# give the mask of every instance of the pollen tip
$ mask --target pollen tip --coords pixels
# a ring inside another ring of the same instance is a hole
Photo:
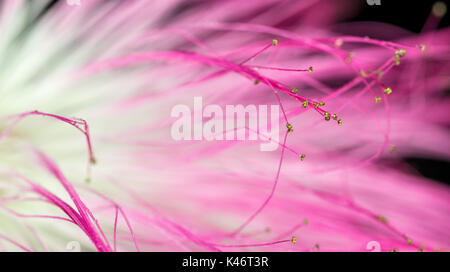
[[[447,7],[445,3],[441,1],[437,1],[439,2],[434,3],[432,9],[432,11],[433,15],[439,18],[443,17],[446,13],[447,11]]]
[[[377,217],[378,222],[379,221],[384,223],[388,223],[386,222],[388,221],[386,217],[379,215]]]
[[[346,63],[351,63],[352,61],[352,60],[354,53],[353,52],[349,52],[347,58],[345,60]]]
[[[405,56],[406,52],[406,50],[404,49],[399,49],[401,50],[397,50],[395,53],[396,56],[401,57]]]

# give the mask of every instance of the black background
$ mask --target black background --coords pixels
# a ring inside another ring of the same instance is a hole
[[[378,21],[396,25],[416,33],[420,32],[426,20],[430,14],[434,3],[439,1],[427,0],[414,1],[408,0],[381,0],[381,5],[373,5],[371,6],[367,4],[366,0],[361,0],[360,6],[361,4],[362,11],[355,17],[350,20],[353,21]],[[442,19],[439,28],[449,27],[449,6],[447,2],[447,14]],[[440,1],[444,3],[449,1]]]
[[[375,21],[387,23],[395,25],[416,33],[420,32],[431,12],[433,4],[437,2],[432,0],[411,1],[403,0],[381,0],[381,5],[368,5],[366,0],[360,0],[361,12],[349,21]],[[440,182],[445,184],[450,185],[450,161],[438,160],[432,158],[416,157],[405,157],[404,162],[416,170],[422,175],[426,177]],[[448,1],[442,1],[447,3],[447,14],[441,19],[438,30],[449,26],[449,7]],[[448,96],[450,90],[446,90],[443,95]]]

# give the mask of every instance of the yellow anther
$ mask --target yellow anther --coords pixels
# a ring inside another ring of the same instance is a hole
[[[294,245],[296,242],[296,238],[294,235],[291,240],[291,241]]]
[[[305,161],[304,160],[306,156],[305,154],[301,154],[300,159],[301,161]]]
[[[401,50],[397,50],[395,53],[396,56],[401,57],[405,56],[406,52],[406,50],[404,49],[399,49]]]
[[[292,128],[292,125],[289,123],[287,123],[286,126],[289,130],[290,129]]]
[[[96,158],[92,157],[90,159],[90,163],[93,165],[95,165],[97,162]]]
[[[384,92],[386,95],[390,95],[392,93],[392,89],[388,87],[384,90]]]
[[[390,152],[394,152],[396,150],[396,146],[391,146],[390,151]]]
[[[353,52],[349,52],[347,58],[345,60],[346,63],[350,63],[352,60],[353,55],[354,53]]]
[[[291,90],[291,94],[292,93],[296,94],[298,91],[298,89],[296,88],[292,88]]]
[[[320,249],[320,245],[316,243],[315,246],[316,249]]]
[[[383,72],[381,71],[377,71],[376,74],[379,78],[380,77],[383,75]]]
[[[361,69],[360,74],[362,77],[366,77],[367,76],[364,70],[362,70]]]
[[[423,252],[423,248],[419,248],[418,251],[419,252]]]
[[[332,118],[335,120],[337,120],[338,117],[337,114],[332,114]]]
[[[342,119],[339,119],[338,121],[338,125],[342,125],[343,122]]]
[[[266,227],[265,230],[266,233],[270,233],[271,231],[272,230],[268,227]]]
[[[400,58],[397,54],[394,59],[394,63],[397,67],[400,63]]]
[[[420,49],[423,53],[426,49],[426,45],[420,45]]]
[[[329,117],[330,115],[330,113],[329,112],[325,112],[324,115],[324,117]]]
[[[272,44],[273,46],[277,46],[278,44],[278,40],[274,39],[273,38]]]
[[[319,103],[320,106],[324,106],[325,105],[325,101],[324,103],[323,101]]]
[[[307,108],[309,103],[306,99],[303,103],[302,107],[305,108]]]
[[[408,239],[408,245],[412,245],[413,243],[412,239]]]
[[[399,249],[396,248],[392,249],[392,252],[398,252],[398,250]]]
[[[255,79],[254,82],[255,85],[259,84],[261,82],[257,79]]]
[[[305,218],[303,221],[304,226],[305,225],[308,225],[309,221],[308,223],[308,219]]]
[[[439,18],[443,17],[446,13],[447,9],[446,4],[443,2],[440,1],[433,4],[432,11],[433,15]]]
[[[313,107],[317,109],[319,107],[318,103],[313,103]]]
[[[313,71],[313,67],[311,66],[310,65],[308,69],[309,73],[312,73]]]
[[[385,223],[387,222],[387,218],[383,216],[379,215],[377,217],[378,222],[379,221]]]
[[[379,103],[381,101],[381,97],[376,97],[375,99],[375,103]]]
[[[289,128],[288,131],[288,133],[292,133],[294,130],[291,128]]]
[[[330,119],[330,116],[326,116],[325,119],[326,121],[330,121],[331,117]]]

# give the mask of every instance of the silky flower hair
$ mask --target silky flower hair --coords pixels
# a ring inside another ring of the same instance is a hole
[[[410,156],[448,160],[450,156],[448,107],[450,29],[437,27],[446,10],[445,4],[436,2],[420,33],[413,33],[392,25],[374,22],[343,22],[355,13],[361,1],[285,1],[271,0],[249,1],[192,1],[170,0],[143,1],[39,1],[5,0],[0,3],[0,251],[61,251],[74,250],[95,251],[423,251],[447,250],[450,244],[449,187],[424,177],[404,163],[404,158]],[[236,140],[173,140],[170,129],[176,119],[171,116],[171,109],[179,104],[192,106],[194,97],[202,97],[204,103],[224,108],[228,105],[276,105],[280,107],[279,142],[252,130],[247,124],[234,130],[257,134],[279,147],[273,152],[261,152],[258,141]]]

